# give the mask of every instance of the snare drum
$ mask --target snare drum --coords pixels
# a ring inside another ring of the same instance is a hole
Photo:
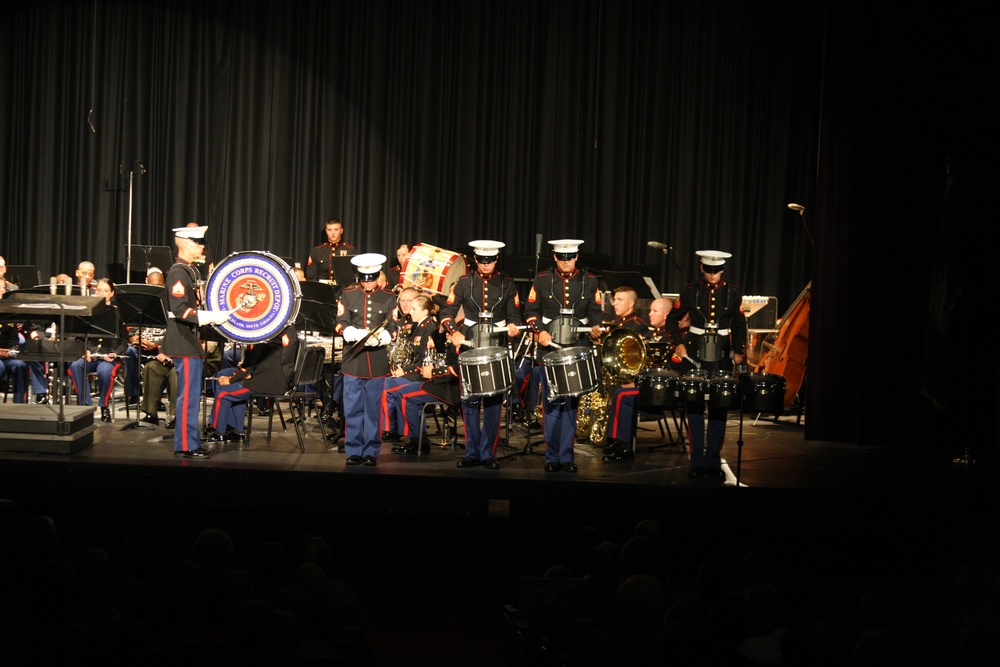
[[[462,398],[491,396],[507,391],[513,383],[513,364],[507,349],[500,347],[489,347],[480,349],[469,350],[460,354],[458,359],[461,378]]]
[[[412,251],[400,271],[400,286],[404,288],[412,287],[442,295],[448,295],[452,287],[468,271],[464,257],[458,253],[426,244],[419,243],[412,247]]]
[[[783,411],[786,388],[786,378],[780,375],[765,373],[753,373],[742,377],[744,397],[744,411],[780,415]]]
[[[600,384],[600,370],[598,366],[596,353],[593,348],[578,346],[549,352],[543,357],[542,362],[549,388],[549,398],[579,396],[595,390]]]
[[[681,407],[683,402],[680,397],[678,374],[674,371],[659,369],[655,369],[642,372],[636,379],[636,385],[639,391],[639,408],[645,408],[666,410]]]
[[[678,395],[681,401],[686,402],[699,402],[705,400],[709,392],[709,382],[708,378],[701,374],[690,374],[678,377]]]
[[[246,251],[229,255],[215,268],[206,285],[206,303],[209,310],[216,311],[231,310],[235,311],[224,324],[211,326],[233,342],[254,343],[269,340],[295,321],[300,307],[301,295],[299,282],[291,267],[281,258],[264,251]]]
[[[727,374],[723,374],[710,378],[709,383],[709,407],[730,408],[738,408],[739,392],[739,383],[736,377]]]

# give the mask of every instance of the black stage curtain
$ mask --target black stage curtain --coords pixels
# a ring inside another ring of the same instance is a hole
[[[0,252],[9,264],[36,264],[46,277],[90,259],[102,274],[108,265],[126,263],[125,245],[169,245],[171,228],[192,220],[209,225],[210,249],[217,260],[233,252],[263,250],[304,262],[327,217],[340,217],[357,249],[392,255],[399,242],[422,242],[464,253],[473,238],[492,238],[506,242],[506,256],[535,256],[535,238],[581,237],[586,253],[607,256],[610,267],[637,267],[666,292],[677,292],[697,269],[693,251],[712,247],[735,253],[728,275],[745,293],[778,296],[779,315],[812,279],[818,316],[839,339],[845,282],[830,302],[831,281],[814,274],[815,266],[878,256],[831,254],[883,221],[850,207],[858,163],[870,156],[857,148],[878,135],[851,136],[867,101],[844,77],[877,83],[860,54],[882,38],[874,26],[854,35],[861,18],[839,4],[832,21],[827,4],[785,1],[427,0],[199,2],[33,2],[0,9]],[[832,353],[814,350],[809,364],[843,365]],[[910,63],[890,59],[877,68],[879,76]],[[675,249],[669,258],[646,241],[666,242]],[[786,207],[790,201],[807,206],[806,221]],[[816,228],[813,248],[804,229],[810,215]],[[940,211],[924,210],[924,225],[940,220]],[[856,427],[836,438],[858,441]]]

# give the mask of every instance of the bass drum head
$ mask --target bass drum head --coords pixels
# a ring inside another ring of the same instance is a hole
[[[206,285],[206,302],[208,309],[214,311],[235,310],[225,324],[211,326],[225,337],[235,342],[256,343],[271,339],[296,319],[301,303],[301,292],[299,282],[290,266],[280,258],[264,251],[247,251],[230,254],[215,268]]]
[[[453,286],[467,271],[465,259],[461,254],[426,244],[419,243],[412,247],[411,253],[401,268],[399,285],[403,288],[411,287],[445,296],[449,294]]]

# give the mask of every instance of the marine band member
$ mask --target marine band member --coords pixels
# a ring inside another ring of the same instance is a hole
[[[475,336],[472,347],[477,347],[479,343],[486,342],[485,347],[500,345],[502,334],[493,333],[492,329],[507,326],[506,334],[513,339],[519,335],[522,322],[518,292],[512,278],[496,270],[500,249],[506,247],[504,243],[491,240],[476,240],[468,244],[473,248],[476,270],[458,280],[452,289],[442,313],[441,324],[450,335],[452,344],[458,348]],[[460,469],[481,466],[491,469],[500,469],[495,453],[499,438],[500,418],[504,393],[487,396],[471,396],[462,401],[466,440],[466,454],[456,463]],[[460,308],[466,317],[459,327],[455,319]],[[480,409],[483,414],[483,423],[480,429]]]
[[[702,250],[696,252],[700,259],[702,279],[687,286],[679,296],[667,320],[667,329],[672,340],[680,341],[674,349],[674,357],[693,360],[703,372],[731,371],[734,365],[743,365],[747,331],[746,318],[741,309],[743,297],[736,287],[722,279],[730,253],[716,250]],[[709,406],[707,428],[704,419],[705,401],[688,402],[686,407],[691,456],[689,476],[725,479],[725,474],[721,467],[721,451],[725,435],[727,408]],[[685,316],[690,316],[690,326],[682,339],[681,322]],[[693,369],[692,361],[686,361],[685,368]]]
[[[332,258],[336,256],[347,256],[355,254],[355,247],[343,240],[344,227],[342,222],[337,218],[331,218],[326,221],[324,229],[325,241],[312,249],[309,256],[305,272],[307,281],[321,281],[333,285],[337,285]]]
[[[342,407],[345,425],[345,440],[346,464],[375,466],[381,449],[380,410],[384,382],[389,373],[387,347],[391,342],[395,326],[390,315],[397,301],[392,293],[378,287],[377,280],[386,256],[375,253],[366,253],[352,257],[351,262],[356,268],[358,282],[345,287],[338,302],[336,333],[343,336],[344,350],[341,371],[343,378]]]
[[[603,317],[601,293],[595,275],[577,270],[577,261],[582,240],[562,239],[548,242],[553,246],[554,270],[542,271],[535,277],[525,308],[525,318],[543,352],[551,353],[554,349],[552,333],[544,328],[564,315],[591,327],[588,333],[595,338],[601,334],[600,323]],[[544,415],[543,428],[546,448],[544,468],[546,472],[577,472],[573,450],[575,437],[578,397],[568,397],[549,400],[549,389],[543,366],[535,367],[533,382],[541,384]]]

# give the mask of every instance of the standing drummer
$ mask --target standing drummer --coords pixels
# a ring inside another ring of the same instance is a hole
[[[747,330],[746,318],[741,309],[742,295],[736,287],[722,280],[727,261],[732,254],[716,250],[702,250],[696,252],[700,259],[701,280],[687,286],[679,296],[667,319],[667,327],[671,340],[683,341],[674,348],[674,357],[687,360],[703,372],[732,371],[734,365],[743,365]],[[727,408],[709,405],[707,429],[705,423],[705,401],[687,402],[686,408],[689,440],[691,444],[690,477],[726,478],[721,468],[721,450],[725,435]],[[690,316],[690,326],[682,339],[681,322],[685,316]]]
[[[476,271],[459,279],[452,289],[442,312],[441,324],[451,336],[452,345],[461,351],[463,344],[470,348],[495,346],[501,343],[502,333],[490,333],[496,328],[506,327],[506,334],[513,338],[520,334],[518,327],[522,322],[518,292],[512,278],[496,270],[500,250],[506,244],[491,240],[477,240],[468,244],[473,248]],[[500,393],[491,396],[466,398],[462,403],[466,438],[466,454],[457,464],[459,468],[469,468],[481,465],[489,469],[498,469],[495,452],[499,437],[500,416],[504,395]],[[461,307],[466,317],[460,327],[455,319]],[[483,413],[483,424],[480,430],[480,409]]]
[[[360,465],[375,466],[381,449],[380,408],[385,379],[390,374],[387,350],[395,326],[392,320],[392,311],[396,304],[395,296],[387,290],[378,287],[377,280],[386,257],[376,253],[366,253],[352,257],[351,262],[355,268],[358,282],[345,287],[338,302],[336,333],[343,336],[344,348],[341,372],[343,379],[342,410],[345,424],[344,439],[348,465]]]
[[[542,355],[556,350],[552,334],[546,327],[556,323],[560,317],[567,317],[581,324],[590,326],[589,334],[595,338],[601,335],[602,298],[597,279],[592,273],[579,271],[576,266],[582,240],[562,239],[548,242],[553,246],[554,270],[541,272],[535,277],[525,308],[526,322],[534,333]],[[543,427],[546,449],[544,468],[546,472],[577,472],[573,450],[576,427],[576,412],[579,397],[564,397],[549,401],[547,379],[541,366],[536,366],[532,383],[542,383]],[[577,345],[585,334],[577,334],[571,345]]]

